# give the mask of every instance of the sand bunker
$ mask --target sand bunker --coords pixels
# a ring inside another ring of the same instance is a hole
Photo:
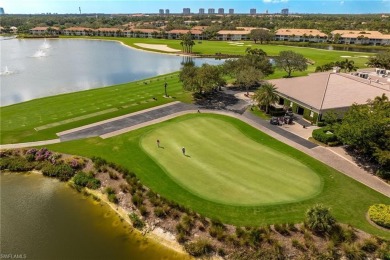
[[[174,49],[167,46],[168,45],[153,44],[135,43],[135,45],[140,46],[138,47],[149,49],[158,50],[166,52],[180,52],[180,50]]]

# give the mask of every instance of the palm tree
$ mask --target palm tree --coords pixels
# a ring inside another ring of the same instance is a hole
[[[356,71],[357,69],[358,68],[354,65],[354,61],[352,60],[345,59],[347,60],[343,61],[345,73],[346,72]]]
[[[330,209],[319,204],[314,206],[307,210],[306,215],[305,223],[309,228],[309,229],[318,234],[329,234],[332,230],[336,223],[336,221],[332,215],[330,213]]]
[[[278,101],[279,98],[277,94],[276,95],[276,90],[275,85],[274,85],[270,83],[265,83],[257,90],[255,92],[252,98],[255,102],[257,102],[259,106],[265,106],[266,110],[265,111],[268,115],[269,111],[269,106],[273,104]]]

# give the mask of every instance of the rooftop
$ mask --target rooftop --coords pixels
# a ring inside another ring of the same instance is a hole
[[[374,72],[368,70],[371,80],[362,78],[344,73],[335,73],[327,72],[310,74],[309,76],[301,77],[270,80],[271,83],[275,84],[278,92],[287,98],[290,98],[299,101],[316,110],[320,111],[332,109],[348,107],[355,103],[360,104],[366,104],[369,99],[373,99],[377,96],[381,96],[383,93],[390,97],[390,83],[388,78],[377,77]]]

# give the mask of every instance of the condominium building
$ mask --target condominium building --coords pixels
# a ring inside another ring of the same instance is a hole
[[[289,13],[289,9],[287,8],[283,9],[281,11],[282,16],[283,15],[288,15]]]
[[[169,15],[170,11],[169,9],[165,9],[165,14],[168,15]]]
[[[222,14],[223,16],[224,12],[224,8],[219,8],[218,10],[218,14]]]
[[[191,13],[190,8],[183,8],[183,14],[190,14]]]
[[[256,15],[256,10],[257,9],[253,8],[251,9],[250,10],[250,14],[252,15]]]
[[[381,32],[377,31],[371,31],[351,30],[335,30],[331,32],[333,40],[338,43],[347,44],[357,44],[378,45],[390,45],[390,34],[382,34]]]
[[[215,9],[213,8],[209,8],[208,10],[208,14],[215,14]]]
[[[234,14],[234,9],[229,9],[229,14]]]
[[[199,10],[199,14],[205,14],[205,9],[204,8],[200,8]]]
[[[160,15],[164,15],[164,9],[159,9],[159,13]]]

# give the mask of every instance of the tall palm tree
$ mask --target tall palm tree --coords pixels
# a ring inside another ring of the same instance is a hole
[[[274,85],[270,83],[265,83],[257,90],[255,92],[252,98],[255,102],[257,102],[259,106],[265,106],[266,110],[265,111],[268,115],[269,111],[269,106],[273,104],[278,101],[279,98],[276,92],[276,90],[275,85]]]

